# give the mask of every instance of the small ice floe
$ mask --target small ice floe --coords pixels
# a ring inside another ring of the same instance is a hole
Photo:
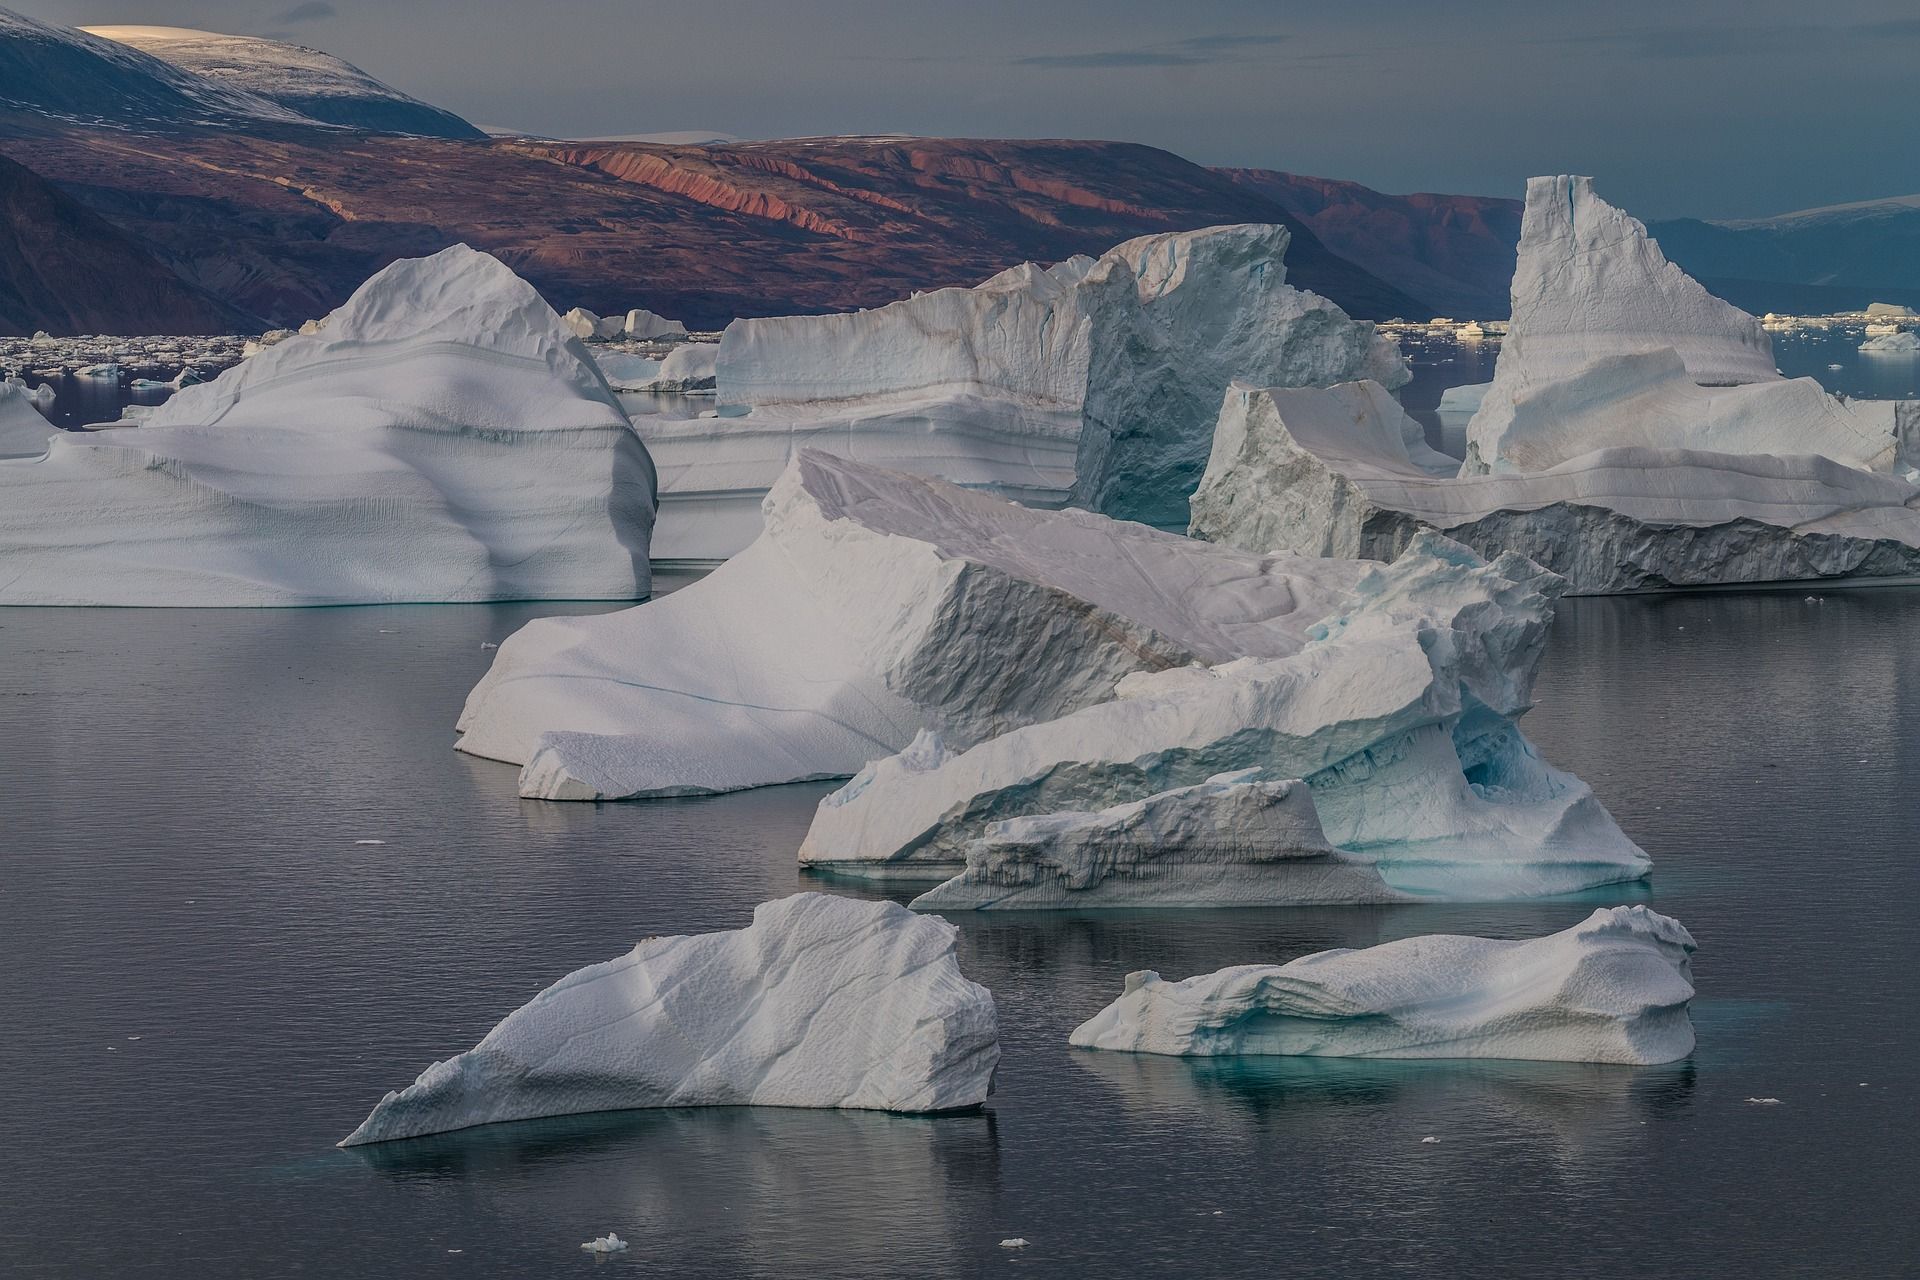
[[[606,1235],[581,1244],[582,1249],[592,1253],[603,1254],[625,1251],[629,1244],[612,1232]]]
[[[381,846],[387,843],[384,839],[358,839],[352,842],[356,846]]]
[[[1744,1100],[1747,1104],[1761,1105],[1782,1105],[1782,1100],[1776,1097],[1749,1097]]]
[[[1824,597],[1815,595],[1810,595],[1804,598],[1804,602],[1809,603],[1819,603],[1823,602]]]
[[[1442,1140],[1437,1136],[1426,1136],[1419,1140],[1423,1144],[1437,1144]]]
[[[396,634],[399,632],[395,629],[383,629],[378,629],[378,634]]]
[[[1829,363],[1826,368],[1830,371],[1837,371],[1843,369],[1845,365],[1838,363]]]
[[[999,1247],[1007,1249],[1015,1249],[1027,1247],[1029,1243],[1025,1238],[1016,1237],[1000,1240]]]
[[[491,650],[498,649],[499,645],[497,643],[484,641],[480,643],[480,650]]]

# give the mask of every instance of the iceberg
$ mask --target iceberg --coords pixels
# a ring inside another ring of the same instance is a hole
[[[47,452],[51,438],[59,433],[59,428],[53,425],[38,408],[39,398],[21,382],[9,379],[0,382],[0,458],[39,457]]]
[[[405,1090],[389,1093],[340,1146],[382,1142],[506,1121],[639,1108],[753,1105],[863,1109],[923,1113],[977,1108],[991,1091],[999,1050],[992,994],[962,976],[955,957],[955,927],[892,904],[806,893],[759,905],[746,929],[644,940],[626,956],[569,974],[507,1017],[471,1050],[429,1067]]]
[[[694,422],[649,424],[647,437],[661,467],[665,557],[712,563],[742,550],[757,532],[757,505],[796,451],[811,447],[938,478],[1043,508],[1068,504],[1161,525],[1183,523],[1185,500],[1203,468],[1220,394],[1235,375],[1274,384],[1323,384],[1367,376],[1397,387],[1409,376],[1395,344],[1324,299],[1285,284],[1284,257],[1290,233],[1282,226],[1239,225],[1142,237],[1096,258],[1076,257],[1047,268],[1024,263],[973,287],[934,290],[868,312],[738,320],[724,332],[716,360],[717,417]]]
[[[1193,504],[1193,535],[1254,551],[1288,550],[1307,555],[1392,559],[1423,529],[1437,530],[1487,556],[1513,550],[1564,576],[1575,594],[1600,594],[1670,587],[1842,577],[1891,577],[1920,573],[1920,489],[1901,476],[1871,472],[1812,455],[1741,454],[1643,446],[1599,449],[1534,473],[1452,474],[1452,461],[1424,446],[1419,428],[1380,387],[1362,382],[1324,390],[1232,388],[1224,403],[1213,456]],[[1920,431],[1920,406],[1892,404],[1895,436],[1910,440]]]
[[[1920,353],[1920,334],[1912,331],[1896,330],[1897,331],[1871,338],[1861,344],[1858,349],[1862,354],[1883,355],[1892,355]]]
[[[562,325],[582,342],[607,341],[624,335],[625,320],[620,317],[602,317],[584,308],[574,307],[561,318]]]
[[[1423,935],[1360,950],[1339,949],[1315,953],[1282,965],[1243,965],[1173,983],[1148,970],[1128,975],[1122,996],[1071,1033],[1070,1044],[1089,1049],[1182,1056],[1273,1055],[1391,1058],[1494,1058],[1648,1065],[1675,1061],[1691,1053],[1696,1042],[1687,1007],[1694,993],[1689,959],[1696,943],[1681,923],[1638,905],[1597,910],[1579,925],[1542,938],[1512,942],[1454,935]]]
[[[8,565],[0,604],[233,606],[643,597],[649,589],[648,541],[655,509],[653,465],[603,376],[533,288],[492,257],[458,245],[428,258],[397,262],[371,278],[313,335],[290,335],[209,382],[187,388],[131,426],[59,435],[44,457],[0,463],[0,553]]]
[[[1262,781],[1256,768],[1092,812],[1047,814],[995,822],[966,847],[966,871],[914,900],[911,908],[926,911],[1146,906],[1155,908],[1376,903],[1410,899],[1387,886],[1369,860],[1335,851],[1320,827],[1309,788],[1302,780]]]
[[[625,337],[633,339],[648,339],[685,336],[688,331],[681,321],[668,319],[646,309],[632,309],[627,312],[621,325],[621,330]]]
[[[960,746],[1113,698],[1116,681],[1132,673],[1296,652],[1310,623],[1329,613],[1367,566],[1289,558],[1283,563],[1076,510],[1040,511],[932,479],[891,471],[819,451],[802,450],[765,500],[764,530],[749,548],[697,583],[625,612],[530,622],[502,645],[460,717],[461,751],[522,765],[521,795],[549,799],[609,799],[683,795],[850,775],[934,728]]]
[[[1391,566],[1336,560],[1271,561],[1270,573],[1318,564],[1339,568],[1347,580],[1331,608],[1288,618],[1303,643],[1291,653],[1133,673],[1118,681],[1112,698],[954,750],[929,737],[870,765],[821,802],[800,852],[801,863],[819,870],[904,881],[945,881],[925,902],[974,901],[1027,873],[1019,850],[993,847],[1007,836],[1042,836],[1050,827],[1087,828],[1090,841],[1124,815],[1087,812],[1154,798],[1148,809],[1173,803],[1164,794],[1247,768],[1273,780],[1304,779],[1328,845],[1369,863],[1391,891],[1427,898],[1480,899],[1551,895],[1643,878],[1650,864],[1583,783],[1542,761],[1513,723],[1525,710],[1561,580],[1515,554],[1487,563],[1457,543],[1423,532]],[[1165,863],[1207,859],[1198,840],[1164,850]],[[1044,815],[1066,816],[1010,829],[993,824]]]

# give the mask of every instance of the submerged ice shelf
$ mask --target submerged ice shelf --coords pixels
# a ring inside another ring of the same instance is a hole
[[[1149,970],[1128,975],[1123,995],[1072,1033],[1071,1044],[1089,1049],[1185,1056],[1268,1055],[1398,1058],[1498,1058],[1650,1065],[1678,1060],[1695,1047],[1688,1005],[1694,994],[1690,962],[1695,940],[1679,922],[1639,906],[1600,909],[1575,927],[1538,939],[1511,942],[1444,934],[1414,937],[1361,950],[1327,950],[1280,965],[1244,965],[1171,983]]]
[[[990,1093],[999,1051],[993,998],[959,973],[953,926],[891,904],[805,893],[757,906],[751,926],[739,930],[644,940],[625,957],[585,968],[558,981],[500,1023],[470,1051],[428,1067],[411,1087],[387,1095],[341,1146],[380,1142],[515,1120],[635,1108],[747,1105],[942,1112],[979,1106]]]
[[[0,462],[0,556],[8,564],[0,604],[204,606],[636,598],[649,588],[648,543],[655,508],[653,465],[614,395],[583,349],[531,287],[490,256],[457,245],[430,258],[397,262],[369,280],[315,332],[286,337],[207,384],[187,388],[131,426],[58,435],[44,456]]]

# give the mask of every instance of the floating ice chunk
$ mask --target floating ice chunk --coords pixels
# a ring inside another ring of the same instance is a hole
[[[601,351],[594,355],[593,360],[615,391],[630,391],[650,389],[660,376],[662,360],[621,351]]]
[[[711,388],[715,385],[719,345],[709,342],[688,342],[675,347],[663,361],[656,380],[655,389],[666,391],[691,391]]]
[[[665,318],[645,309],[631,309],[625,316],[621,326],[625,337],[636,339],[646,339],[686,335],[687,330],[682,322]]]
[[[1070,1043],[1085,1048],[1190,1056],[1258,1054],[1404,1058],[1497,1058],[1647,1064],[1674,1061],[1692,1052],[1695,1040],[1687,1009],[1694,992],[1689,963],[1696,943],[1679,922],[1636,906],[1597,910],[1581,924],[1544,938],[1510,942],[1452,935],[1422,935],[1366,949],[1324,951],[1281,965],[1242,965],[1175,983],[1147,970],[1128,975],[1123,995],[1072,1033]]]
[[[1871,338],[1861,344],[1858,349],[1862,354],[1883,355],[1896,355],[1920,353],[1920,332],[1898,330],[1894,332]]]
[[[1015,830],[1097,832],[1125,817],[1086,818],[1084,813],[1199,784],[1219,772],[1255,768],[1274,778],[1305,778],[1328,842],[1371,861],[1390,889],[1427,896],[1492,899],[1555,894],[1643,877],[1650,865],[1582,782],[1542,762],[1512,723],[1525,709],[1560,581],[1515,555],[1487,564],[1459,545],[1425,533],[1393,565],[1369,568],[1293,654],[1129,675],[1112,700],[1003,733],[958,753],[924,741],[904,754],[873,762],[846,786],[822,800],[799,854],[802,864],[846,873],[917,879],[964,878],[931,897],[980,894],[979,882],[1000,874],[1017,880],[1024,855],[1011,849],[1001,870],[993,850],[974,847],[997,821],[1059,813],[1070,817]],[[1361,891],[1356,871],[1345,887]]]
[[[938,1112],[978,1106],[989,1094],[999,1053],[993,997],[958,971],[954,927],[895,905],[807,893],[760,905],[747,929],[645,940],[626,956],[564,977],[497,1025],[473,1050],[430,1067],[405,1091],[389,1093],[342,1146],[383,1141],[512,1120],[631,1108],[756,1105]]]
[[[591,1253],[604,1254],[628,1250],[628,1243],[611,1231],[608,1235],[591,1240],[582,1244],[580,1248]],[[459,1250],[449,1250],[450,1254],[460,1252]]]
[[[1389,888],[1370,861],[1338,853],[1325,839],[1304,781],[1258,781],[1259,769],[1249,769],[1091,813],[1057,813],[996,822],[966,848],[966,871],[911,903],[916,910],[1145,906],[1159,908],[1385,902],[1409,898]]]
[[[999,1244],[1001,1248],[1010,1249],[1015,1249],[1028,1247],[1029,1243],[1025,1238],[1015,1237],[1001,1240]]]
[[[232,606],[560,598],[629,599],[646,595],[654,481],[651,462],[606,382],[532,287],[490,256],[457,245],[430,258],[397,262],[365,283],[317,335],[287,337],[211,382],[183,390],[133,428],[61,434],[44,460],[0,463],[0,604]]]
[[[522,764],[521,794],[559,800],[691,794],[854,774],[868,762],[906,747],[922,728],[937,729],[957,746],[1112,698],[1116,681],[1132,672],[1293,653],[1371,566],[1248,555],[1080,511],[1038,512],[948,485],[809,450],[798,455],[766,502],[766,529],[751,548],[692,586],[626,612],[532,622],[505,643],[460,718],[462,751]]]
[[[1765,1105],[1782,1105],[1782,1100],[1776,1097],[1748,1097],[1745,1101],[1750,1104]]]
[[[1312,555],[1389,558],[1422,528],[1437,529],[1487,555],[1514,550],[1563,575],[1579,594],[1741,581],[1782,581],[1843,576],[1896,576],[1920,572],[1920,490],[1907,478],[1871,472],[1806,453],[1721,453],[1646,445],[1597,450],[1529,474],[1446,475],[1448,461],[1420,443],[1418,426],[1380,389],[1356,384],[1323,390],[1234,388],[1225,400],[1207,475],[1194,497],[1192,531],[1198,536],[1252,549],[1286,549]],[[1834,404],[1835,422],[1865,423],[1882,410],[1891,424],[1853,433],[1866,448],[1920,439],[1920,403]],[[1685,385],[1686,394],[1733,396],[1792,388],[1792,383],[1715,392]]]
[[[582,341],[602,341],[621,336],[624,330],[624,320],[619,317],[601,317],[586,308],[574,307],[561,318],[562,324],[576,337]]]
[[[0,383],[0,458],[13,457],[38,458],[48,453],[50,439],[60,432],[43,414],[38,407],[38,398],[21,382],[9,379]]]

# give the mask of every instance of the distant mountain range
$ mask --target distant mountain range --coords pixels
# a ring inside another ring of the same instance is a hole
[[[740,316],[873,307],[920,289],[976,282],[1013,263],[1100,252],[1134,235],[1234,222],[1280,222],[1294,230],[1288,277],[1366,319],[1505,316],[1521,207],[1516,199],[1438,194],[1389,195],[1349,182],[1254,169],[1207,169],[1155,148],[1113,142],[850,138],[747,142],[661,134],[578,142],[486,133],[327,54],[280,42],[150,26],[59,29],[0,10],[0,154],[29,167],[64,204],[13,200],[0,227],[0,280],[52,279],[37,263],[5,261],[25,245],[64,245],[75,262],[103,235],[147,265],[124,270],[171,286],[78,296],[103,287],[96,273],[69,273],[64,304],[0,301],[0,323],[59,332],[76,326],[152,332],[186,331],[219,316],[229,327],[288,325],[326,312],[385,263],[463,241],[497,254],[559,306],[618,312],[637,305],[707,328]],[[1656,223],[1667,253],[1749,310],[1804,309],[1807,296],[1906,302],[1908,280],[1920,298],[1920,201],[1889,201],[1746,223]],[[12,189],[40,189],[9,170]]]

